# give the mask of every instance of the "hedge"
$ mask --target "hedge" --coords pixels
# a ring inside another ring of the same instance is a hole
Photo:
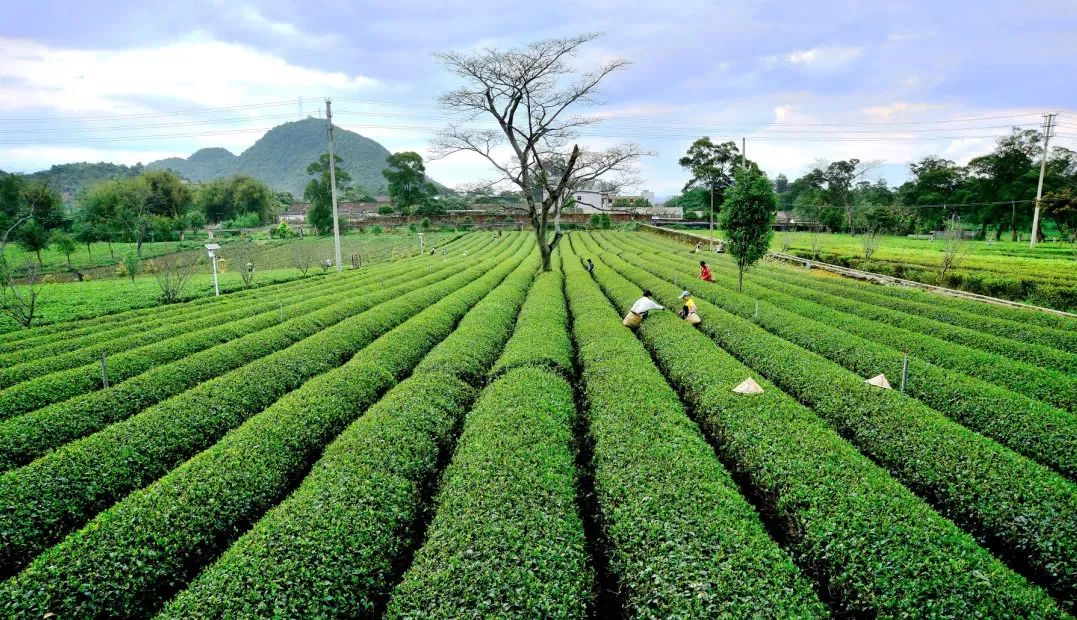
[[[566,329],[561,328],[567,324],[567,309],[564,301],[561,275],[552,271],[538,275],[523,307],[511,338],[491,372],[494,377],[518,366],[545,366],[565,376],[571,376],[573,355],[571,342]]]
[[[939,326],[936,322],[816,290],[808,280],[801,279],[799,284],[791,284],[756,271],[745,285],[746,295],[779,303],[782,308],[900,350],[907,348],[913,359],[918,358],[944,368],[964,373],[1071,412],[1077,409],[1077,378],[1054,369],[1037,366],[1001,355],[926,335]],[[667,254],[652,254],[661,250],[651,244],[640,244],[621,235],[604,236],[620,248],[629,248],[631,253],[621,256],[639,266],[633,255],[638,252],[648,261],[657,260],[695,272],[694,260],[677,261]],[[725,260],[712,265],[716,278],[728,288],[733,270]],[[887,315],[888,329],[879,329],[879,315]]]
[[[163,617],[309,617],[370,615],[382,606],[398,573],[399,559],[409,549],[418,533],[415,527],[442,456],[451,446],[460,422],[476,392],[469,386],[491,366],[510,333],[538,263],[533,255],[464,317],[455,331],[424,358],[409,377],[340,434],[294,493],[265,516],[164,608]]]
[[[193,331],[221,324],[226,321],[245,318],[256,313],[278,310],[278,303],[309,298],[312,290],[317,293],[363,285],[388,277],[395,280],[403,278],[405,272],[417,272],[430,269],[428,264],[415,261],[406,270],[397,265],[390,272],[386,267],[360,272],[350,272],[341,278],[311,280],[304,280],[292,287],[282,288],[239,303],[225,296],[226,303],[197,306],[186,312],[173,312],[162,318],[143,321],[113,329],[105,329],[77,338],[62,334],[39,346],[23,348],[0,357],[0,367],[6,367],[0,374],[0,387],[4,387],[49,373],[87,364],[97,370],[96,377],[100,379],[99,357],[102,352],[111,353],[152,352],[147,346],[177,335],[186,335]],[[124,377],[121,360],[110,359],[110,376]],[[0,412],[5,410],[0,404]]]
[[[456,618],[460,617],[585,618],[593,602],[593,575],[589,567],[582,521],[576,510],[575,471],[572,430],[575,409],[572,389],[568,382],[539,362],[539,366],[516,365],[484,390],[473,410],[467,415],[465,427],[436,499],[437,512],[427,531],[427,539],[390,599],[386,618]]]
[[[683,394],[724,462],[729,463],[766,515],[785,536],[785,541],[799,564],[819,580],[835,612],[851,617],[1062,617],[1049,597],[987,553],[969,536],[934,511],[843,440],[824,421],[714,345],[708,337],[669,314],[658,313],[646,320],[638,333],[666,375]],[[618,308],[627,309],[641,290],[611,269],[597,273],[600,285]],[[761,395],[739,396],[731,388],[752,375],[765,390]]]
[[[179,321],[202,319],[223,313],[233,313],[272,302],[275,308],[279,301],[300,298],[311,291],[323,291],[329,288],[339,288],[349,285],[362,277],[356,273],[349,273],[343,278],[328,280],[317,278],[309,278],[297,281],[290,286],[258,291],[258,295],[246,295],[241,298],[231,295],[222,296],[216,304],[192,306],[179,311],[179,307],[169,312],[161,312],[165,315],[158,320],[148,316],[145,320],[122,322],[117,325],[106,323],[80,335],[65,332],[36,339],[36,343],[24,343],[15,350],[0,354],[0,366],[6,367],[52,356],[57,356],[108,341],[140,334],[164,325],[172,325]],[[118,347],[112,351],[120,351],[125,349]]]
[[[1056,473],[960,425],[923,404],[892,390],[882,390],[865,384],[863,378],[818,355],[805,350],[707,302],[697,299],[703,321],[699,327],[721,346],[827,420],[864,453],[962,527],[999,552],[1038,582],[1044,583],[1059,600],[1077,600],[1077,519],[1077,486]],[[674,287],[611,256],[608,262],[637,285],[648,287],[667,300],[677,299]]]
[[[740,494],[737,487],[695,425],[687,417],[679,399],[655,367],[647,353],[622,322],[585,271],[567,269],[566,284],[587,407],[587,425],[593,441],[594,480],[604,540],[608,541],[610,571],[616,578],[622,607],[628,617],[764,617],[780,611],[785,617],[826,617],[827,611],[787,554],[770,539],[752,506]],[[647,318],[645,324],[663,318],[673,320],[673,313],[658,313]],[[565,257],[571,264],[579,260],[568,250]]]
[[[88,437],[66,445],[24,467],[0,475],[0,568],[7,575],[52,543],[124,495],[151,482],[197,452],[215,443],[224,433],[315,376],[336,367],[384,333],[407,319],[417,306],[433,303],[483,272],[494,262],[512,255],[512,247],[490,257],[464,259],[473,266],[450,278],[385,302],[361,314],[353,316],[294,345],[207,382]]]
[[[986,382],[912,358],[909,363],[910,379],[906,386],[906,393],[972,429],[989,437],[1072,478],[1077,477],[1077,421],[1069,413]],[[901,376],[903,353],[784,309],[797,300],[785,300],[780,306],[765,302],[758,303],[759,315],[754,316],[756,300],[728,288],[736,281],[719,276],[716,282],[694,284],[697,299],[704,299],[731,313],[750,320],[771,333],[840,364],[867,378],[881,372],[896,380]],[[666,268],[663,261],[627,256],[627,262],[666,280],[684,277],[684,272]],[[850,317],[847,324],[858,320]]]
[[[303,278],[301,279],[256,285],[253,288],[233,291],[222,297],[204,297],[169,306],[153,306],[109,314],[91,318],[66,321],[18,331],[0,334],[0,351],[13,351],[37,343],[45,342],[62,332],[64,338],[95,332],[103,327],[109,329],[147,319],[155,321],[173,314],[187,312],[192,308],[204,305],[228,304],[232,301],[242,301],[252,297],[264,295],[267,290],[273,291],[296,286],[302,286],[315,278]],[[412,257],[394,262],[390,265],[377,265],[377,269],[385,268],[391,270],[402,265],[422,261],[422,257]],[[468,235],[467,248],[484,246],[481,235]]]
[[[311,380],[229,434],[207,450],[148,487],[136,492],[97,517],[93,522],[44,554],[0,588],[0,610],[18,615],[54,613],[64,617],[108,615],[131,617],[151,614],[204,563],[217,555],[226,544],[264,511],[284,497],[325,444],[406,373],[441,339],[451,332],[459,319],[517,265],[527,251],[516,251],[515,259],[499,262],[489,261],[445,281],[457,291],[423,291],[431,302],[444,298],[404,321],[339,367]]]
[[[320,295],[305,294],[285,304],[274,302],[203,319],[179,322],[168,329],[167,336],[131,349],[125,339],[105,340],[92,347],[71,352],[56,358],[68,358],[57,363],[57,367],[67,367],[54,371],[31,372],[29,379],[0,391],[0,420],[9,418],[95,390],[102,389],[100,351],[106,350],[110,352],[107,362],[110,385],[114,386],[154,368],[179,360],[240,336],[279,324],[282,313],[287,320],[310,312],[310,299],[314,297],[328,303],[354,290],[355,283],[350,282],[326,291]],[[39,362],[24,364],[12,369],[21,373],[33,366],[48,368],[51,362],[45,358]],[[408,281],[408,275],[394,279],[391,284]],[[379,288],[376,282],[363,288],[375,291]],[[148,334],[162,335],[160,330],[151,330]]]
[[[291,345],[339,320],[413,289],[436,282],[458,267],[448,266],[418,279],[412,274],[404,278],[408,281],[383,290],[378,283],[349,290],[345,296],[337,295],[312,300],[289,309],[287,322],[280,324],[270,316],[272,327],[254,331],[265,322],[265,317],[255,317],[223,327],[238,335],[244,332],[253,333],[154,368],[138,376],[104,390],[82,395],[5,421],[0,424],[0,471],[22,465],[52,449],[91,433],[219,375]]]

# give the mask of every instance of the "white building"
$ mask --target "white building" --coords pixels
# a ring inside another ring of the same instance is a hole
[[[607,193],[583,189],[574,191],[571,195],[571,199],[575,202],[572,206],[575,213],[586,213],[584,214],[607,212],[611,209],[612,203],[612,197]]]

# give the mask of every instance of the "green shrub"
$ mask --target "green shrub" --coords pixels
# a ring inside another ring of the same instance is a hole
[[[383,228],[379,225],[375,225],[371,227],[371,232],[375,235],[379,235],[383,233]]]
[[[572,450],[573,390],[565,379],[541,367],[515,367],[486,388],[467,418],[465,429],[443,478],[436,502],[437,510],[424,544],[393,594],[386,614],[388,618],[485,616],[502,615],[551,618],[583,618],[592,604],[593,577],[587,563],[583,526],[576,510],[574,454]]]
[[[909,360],[909,381],[905,392],[957,421],[1073,478],[1077,476],[1077,422],[1066,412],[967,375],[947,370],[914,357]],[[857,319],[848,317],[833,319],[841,328],[822,324],[818,319],[833,310],[791,297],[760,303],[756,312],[759,295],[740,295],[729,290],[736,282],[732,270],[715,269],[715,284],[701,283],[696,287],[697,298],[706,300],[729,312],[750,320],[770,332],[840,364],[865,377],[883,373],[896,379],[901,376],[904,355],[900,349],[890,348],[841,330],[856,326]],[[631,263],[667,280],[674,280],[685,275],[684,271],[670,270],[662,259],[630,255],[625,257]],[[1057,388],[1065,395],[1068,387],[1069,406],[1077,404],[1074,382],[1061,377]],[[874,323],[864,321],[859,328],[869,335],[878,331]],[[789,310],[794,307],[803,307],[798,315]],[[915,342],[916,334],[910,334],[909,339]],[[898,342],[910,343],[903,338]]]
[[[540,273],[529,293],[527,300],[504,352],[495,365],[491,374],[495,376],[517,366],[523,365],[548,367],[568,377],[572,371],[572,347],[567,331],[567,310],[562,292],[562,277],[557,271]]]
[[[767,533],[751,505],[741,497],[738,488],[686,414],[678,398],[654,366],[647,353],[609,305],[589,276],[570,269],[565,276],[588,411],[586,417],[593,442],[594,480],[604,537],[609,543],[610,571],[615,575],[627,617],[765,617],[778,608],[788,617],[824,617],[827,612],[812,591],[811,585]],[[674,321],[672,313],[653,313],[646,323],[663,317]],[[569,251],[566,257],[570,262],[576,257]]]
[[[237,369],[161,403],[89,437],[71,443],[22,468],[0,475],[0,529],[6,533],[6,545],[0,549],[0,566],[12,571],[70,530],[123,495],[151,481],[200,450],[213,444],[221,435],[315,375],[335,367],[382,334],[406,319],[417,303],[430,303],[484,270],[474,267],[430,286],[403,294],[392,288],[365,297],[370,306],[378,306],[355,316],[307,316],[308,320],[320,321],[323,330],[291,347]],[[509,255],[514,249],[502,246],[497,256]]]
[[[538,263],[533,255],[464,316],[456,330],[438,345],[416,367],[411,378],[400,384],[337,437],[295,493],[263,518],[207,569],[165,609],[165,617],[199,617],[269,613],[293,617],[367,615],[385,598],[396,574],[395,561],[416,533],[409,527],[423,507],[423,492],[436,471],[439,454],[451,446],[455,430],[476,393],[457,377],[479,377],[492,363],[507,338]],[[283,537],[293,542],[285,547],[274,543]],[[309,573],[323,576],[315,581],[302,578]]]
[[[724,349],[733,354],[813,410],[844,434],[866,455],[882,465],[913,491],[931,500],[944,515],[975,534],[990,540],[1005,555],[1017,560],[1063,600],[1075,600],[1077,588],[1077,522],[1068,516],[1077,513],[1077,491],[1071,481],[961,426],[928,407],[897,392],[866,385],[863,379],[830,361],[766,332],[749,322],[697,299],[704,320],[700,327]],[[621,262],[636,286],[646,286],[668,301],[676,300],[678,289]],[[616,267],[619,259],[609,258]]]
[[[12,419],[0,424],[0,471],[24,464],[49,450],[89,434],[216,376],[291,345],[324,327],[322,322],[303,320],[307,315],[340,316],[369,307],[369,301],[362,297],[381,291],[382,287],[378,273],[374,271],[356,281],[346,280],[324,291],[324,295],[312,299],[304,293],[303,302],[282,308],[286,320],[282,324],[277,306],[262,315],[221,326],[214,332],[223,344],[205,349],[171,363],[155,367],[143,374],[103,390],[82,395]],[[400,272],[386,282],[400,292],[435,282],[456,270],[448,267],[416,280],[416,270],[429,271],[428,266]],[[340,287],[349,291],[347,296],[340,296]]]

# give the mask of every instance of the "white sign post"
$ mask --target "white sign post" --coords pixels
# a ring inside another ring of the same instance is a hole
[[[214,243],[210,243],[205,245],[208,255],[212,260],[213,278],[215,291],[215,295],[219,296],[220,292],[219,290],[217,268],[217,258],[215,252],[215,250],[221,249],[219,245]]]

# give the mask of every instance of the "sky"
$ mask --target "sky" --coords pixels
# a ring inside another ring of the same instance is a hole
[[[438,97],[459,83],[435,58],[435,52],[517,47],[542,39],[592,32],[603,33],[571,62],[584,71],[616,57],[632,63],[603,82],[595,105],[578,111],[605,119],[579,136],[580,145],[593,150],[632,141],[651,154],[639,160],[639,186],[663,196],[678,192],[690,175],[676,163],[695,138],[745,141],[748,156],[770,174],[797,178],[818,161],[854,158],[878,163],[871,174],[897,185],[908,177],[908,162],[931,154],[962,162],[985,152],[1014,125],[1037,128],[1044,112],[1062,111],[1054,144],[1077,148],[1077,84],[1071,65],[1077,54],[1077,1],[1065,0],[984,1],[746,2],[680,0],[673,2],[546,0],[540,4],[474,0],[349,2],[330,0],[300,2],[39,0],[6,5],[0,28],[0,170],[29,172],[74,161],[147,162],[219,145],[239,154],[273,125],[321,113],[324,98],[332,97],[335,124],[377,140],[392,151],[415,150],[427,158],[434,133],[454,118],[438,105]],[[449,187],[490,177],[490,167],[475,157],[455,155],[428,162],[428,174]]]

